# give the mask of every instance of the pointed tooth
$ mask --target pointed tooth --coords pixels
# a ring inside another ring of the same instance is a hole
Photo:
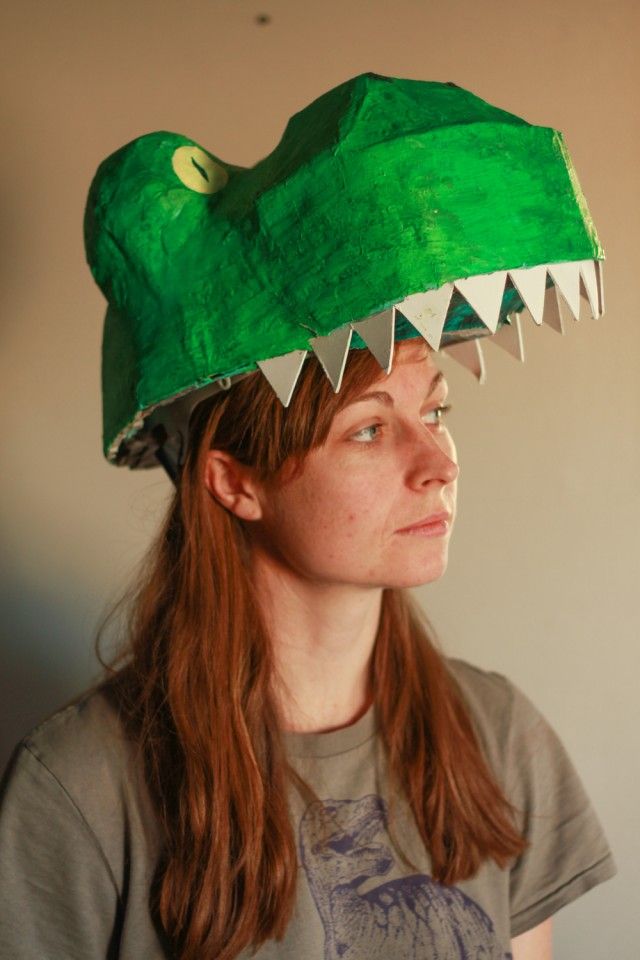
[[[392,366],[395,338],[395,308],[392,307],[369,317],[365,320],[350,324],[353,330],[357,332],[363,340],[372,354],[386,373],[390,373]]]
[[[464,297],[486,327],[494,334],[497,328],[506,279],[507,271],[498,271],[493,273],[473,276],[468,278],[455,281],[455,286]]]
[[[453,283],[446,283],[437,289],[410,295],[397,304],[397,308],[402,314],[423,337],[433,349],[438,351],[448,309],[453,292]]]
[[[580,271],[578,262],[563,262],[565,263],[548,264],[547,269],[556,287],[560,292],[564,298],[575,319],[578,320],[580,313]]]
[[[463,341],[443,348],[452,358],[467,368],[476,376],[480,384],[486,383],[486,370],[482,350],[478,339],[471,339],[473,340]]]
[[[522,323],[528,323],[529,321],[534,322],[534,320],[528,308],[524,307],[518,314],[520,317]]]
[[[511,279],[525,305],[528,309],[537,325],[542,323],[544,304],[547,268],[545,264],[531,268],[521,268],[508,271]]]
[[[593,260],[584,260],[579,262],[580,274],[585,294],[589,304],[593,319],[600,317],[599,305],[598,284],[595,264]]]
[[[524,348],[523,339],[520,321],[520,317],[515,312],[507,316],[511,323],[506,323],[491,337],[491,341],[505,350],[517,359],[524,363]]]
[[[604,262],[601,260],[596,261],[597,277],[598,281],[599,303],[600,315],[602,316],[605,310],[604,291]]]
[[[558,288],[553,286],[546,289],[543,321],[559,333],[564,334],[566,325],[568,321],[568,316],[563,305],[563,299]]]
[[[346,326],[338,329],[326,336],[312,338],[309,342],[314,352],[321,364],[336,393],[339,392],[345,367],[352,334],[351,326]]]
[[[307,350],[295,350],[290,353],[256,362],[259,368],[284,406],[288,407],[305,358],[307,354]]]

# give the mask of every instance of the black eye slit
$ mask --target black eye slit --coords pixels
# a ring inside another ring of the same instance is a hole
[[[207,182],[209,182],[209,178],[204,168],[199,164],[196,161],[192,156],[191,158],[191,162],[193,165]]]

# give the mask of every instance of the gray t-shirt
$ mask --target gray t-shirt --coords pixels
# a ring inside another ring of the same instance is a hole
[[[504,677],[453,659],[448,662],[462,689],[488,760],[508,798],[522,811],[518,824],[531,843],[527,851],[505,870],[488,861],[472,879],[447,888],[430,877],[430,862],[405,801],[394,798],[394,839],[418,869],[406,868],[387,832],[389,791],[373,707],[352,726],[324,734],[286,734],[289,755],[303,777],[312,785],[332,826],[328,844],[319,844],[318,805],[305,805],[296,790],[291,791],[291,811],[299,849],[298,893],[294,915],[283,942],[270,941],[254,955],[261,960],[406,960],[462,960],[466,958],[505,960],[510,956],[510,939],[542,922],[557,910],[616,872],[603,832],[570,760],[554,732],[527,698]],[[148,908],[149,890],[160,850],[160,832],[142,776],[137,748],[126,739],[115,709],[100,691],[63,710],[34,730],[21,744],[5,777],[0,810],[0,959],[5,960],[166,960],[170,954],[154,927]]]

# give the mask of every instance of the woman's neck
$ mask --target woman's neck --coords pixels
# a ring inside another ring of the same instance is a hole
[[[361,717],[372,701],[369,683],[371,657],[379,623],[382,589],[339,584],[323,584],[307,580],[259,553],[254,555],[253,574],[259,603],[273,642],[276,669],[275,692],[283,712],[285,730],[295,732],[323,732],[349,725]]]

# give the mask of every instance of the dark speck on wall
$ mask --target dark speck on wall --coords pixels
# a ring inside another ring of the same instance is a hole
[[[269,25],[271,22],[271,15],[264,13],[260,13],[255,16],[255,23],[260,26]]]

